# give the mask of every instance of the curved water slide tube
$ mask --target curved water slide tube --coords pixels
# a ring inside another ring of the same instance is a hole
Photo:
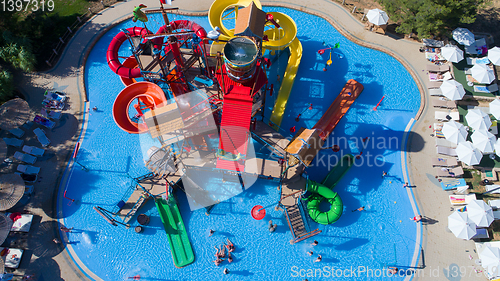
[[[326,225],[331,224],[337,221],[341,216],[343,212],[343,204],[340,196],[329,188],[323,185],[313,181],[308,180],[306,190],[315,194],[310,197],[307,204],[308,213],[312,219],[318,223]],[[323,200],[327,200],[331,205],[330,210],[324,212],[319,209],[319,205]]]
[[[146,123],[138,123],[131,120],[129,113],[129,109],[133,101],[137,99],[145,106],[151,109],[162,106],[167,102],[164,92],[159,86],[153,83],[144,81],[131,84],[125,88],[119,93],[114,102],[112,112],[115,123],[123,130],[126,132],[135,134],[147,132],[148,130]]]
[[[195,256],[180,212],[175,199],[171,194],[167,200],[158,197],[155,201],[156,206],[164,227],[169,243],[174,264],[178,269],[194,262]]]
[[[272,114],[270,119],[275,129],[280,126],[286,107],[287,103],[297,72],[302,56],[302,46],[300,42],[296,37],[297,31],[297,27],[294,21],[287,15],[277,12],[269,12],[273,15],[273,19],[280,25],[280,29],[267,29],[264,33],[270,40],[263,42],[263,48],[271,51],[282,50],[289,46],[291,54],[283,77],[282,82]],[[234,36],[234,32],[224,26],[223,21],[229,17],[224,12],[232,8],[245,7],[251,4],[252,0],[215,0],[211,6],[209,12],[209,20],[212,28],[218,27],[222,35],[219,39],[226,40]],[[258,1],[254,1],[257,7],[261,8],[261,3]],[[234,16],[237,16],[237,9],[236,11]]]
[[[121,30],[112,40],[108,47],[107,52],[107,59],[108,65],[111,69],[115,73],[122,77],[129,78],[136,78],[141,77],[141,70],[138,68],[133,68],[124,66],[119,60],[118,52],[121,46],[127,39],[126,33]],[[125,30],[131,36],[143,36],[151,33],[150,31],[144,28],[138,27],[132,27]]]

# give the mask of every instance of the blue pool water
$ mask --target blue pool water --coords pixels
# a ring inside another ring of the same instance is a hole
[[[345,204],[344,214],[337,223],[327,226],[311,223],[311,229],[318,228],[323,232],[314,237],[320,244],[313,249],[309,241],[290,245],[291,234],[282,213],[269,207],[266,218],[262,221],[254,221],[248,213],[256,203],[265,206],[273,204],[280,199],[276,183],[261,180],[239,195],[217,205],[210,216],[206,216],[203,209],[191,212],[184,194],[176,193],[182,214],[196,257],[195,263],[182,269],[174,268],[166,235],[153,202],[149,201],[139,212],[151,216],[151,221],[143,234],[136,234],[133,229],[138,224],[133,218],[131,229],[111,226],[91,208],[98,205],[111,210],[130,186],[132,178],[148,173],[144,166],[143,151],[155,143],[146,135],[132,135],[120,130],[113,121],[111,110],[115,97],[123,88],[119,78],[107,66],[105,55],[109,42],[122,29],[135,25],[129,20],[113,28],[102,37],[91,52],[86,65],[85,81],[91,108],[97,106],[99,111],[89,111],[88,126],[76,161],[89,170],[85,171],[76,165],[67,184],[68,196],[78,201],[68,206],[68,200],[60,198],[59,211],[62,223],[77,230],[68,234],[73,257],[78,256],[80,266],[85,267],[102,280],[123,280],[139,274],[143,280],[205,280],[222,278],[225,266],[232,272],[223,278],[230,280],[303,280],[307,273],[316,275],[308,280],[324,280],[333,269],[366,269],[376,275],[378,270],[388,266],[409,267],[415,249],[416,239],[416,225],[408,219],[413,214],[407,194],[402,182],[401,147],[404,128],[419,109],[420,97],[416,84],[401,64],[386,54],[359,46],[349,41],[323,19],[295,10],[267,7],[265,11],[278,11],[290,15],[296,22],[304,54],[281,126],[286,130],[293,126],[311,128],[319,119],[340,91],[348,79],[356,79],[364,85],[365,89],[335,130],[328,143],[341,145],[342,152],[322,151],[307,172],[312,179],[321,181],[340,154],[363,152],[362,162],[357,162],[335,188]],[[224,242],[227,236],[236,244],[233,263],[224,262],[219,268],[213,264],[215,247]],[[331,45],[340,42],[340,47],[332,57],[333,64],[324,72],[328,51],[322,56],[317,53],[324,41]],[[171,16],[170,20],[185,19],[194,20],[209,30],[210,26],[206,17]],[[344,276],[339,280],[382,280],[355,270],[358,277]],[[286,62],[286,56],[277,59],[273,69],[282,75]],[[149,29],[156,31],[160,25],[161,17],[150,17]],[[279,225],[275,233],[268,233],[267,224],[270,219]],[[311,104],[313,109],[304,111],[298,123],[293,119]],[[384,100],[377,111],[371,110],[384,95]],[[350,212],[361,206],[365,206],[366,212]],[[361,148],[364,137],[370,137],[365,149]],[[318,253],[324,258],[320,263],[313,262]],[[212,237],[208,237],[208,228],[216,231]],[[273,104],[269,103],[266,113],[268,117]],[[121,49],[121,55],[128,55],[126,47]],[[315,251],[312,258],[305,253],[310,250]],[[265,153],[264,149],[256,146],[256,152]],[[276,80],[273,74],[270,78],[272,83]],[[405,277],[391,277],[391,281]],[[388,176],[381,177],[384,170]]]

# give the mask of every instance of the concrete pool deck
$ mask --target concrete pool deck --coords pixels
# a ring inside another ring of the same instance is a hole
[[[407,163],[410,181],[421,215],[430,219],[430,223],[423,225],[422,234],[422,254],[418,251],[419,257],[418,266],[426,266],[419,272],[420,280],[449,280],[446,275],[451,264],[465,267],[467,276],[472,273],[474,262],[478,257],[474,252],[474,243],[456,238],[447,231],[447,216],[451,214],[448,196],[433,180],[434,172],[429,159],[436,156],[432,129],[428,127],[434,123],[434,110],[425,104],[429,97],[424,85],[428,78],[425,70],[427,62],[423,54],[419,52],[420,43],[386,35],[381,35],[365,30],[364,25],[337,3],[325,0],[318,1],[306,0],[291,0],[285,1],[262,1],[263,5],[281,6],[295,9],[321,16],[331,23],[345,36],[359,44],[389,53],[405,65],[412,75],[420,89],[422,105],[410,134]],[[78,31],[65,49],[58,63],[49,72],[28,74],[19,86],[34,110],[38,111],[43,98],[41,94],[46,89],[55,87],[65,92],[70,96],[71,108],[65,112],[69,121],[50,132],[48,137],[60,145],[50,148],[63,156],[57,158],[57,171],[42,168],[41,175],[44,179],[43,186],[56,189],[52,197],[34,197],[28,207],[32,213],[41,217],[40,223],[54,223],[54,231],[45,235],[58,236],[56,209],[57,196],[62,194],[62,190],[56,191],[59,186],[63,187],[67,179],[63,174],[73,147],[81,132],[84,115],[92,105],[92,101],[86,102],[85,95],[83,69],[86,55],[102,33],[113,25],[131,16],[132,8],[142,3],[151,8],[158,7],[158,0],[120,2],[98,13]],[[29,272],[35,272],[46,277],[51,276],[53,280],[87,280],[68,254],[66,248],[56,255],[51,257],[31,255],[31,263],[23,261]],[[212,1],[183,0],[174,2],[174,7],[179,7],[179,13],[206,15]],[[57,245],[47,245],[47,247],[60,247]],[[409,245],[414,245],[415,241],[410,241]],[[468,259],[470,254],[474,260]],[[62,204],[68,204],[66,199]],[[409,265],[399,265],[403,268]]]

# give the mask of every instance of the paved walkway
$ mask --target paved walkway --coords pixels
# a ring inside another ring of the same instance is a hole
[[[388,35],[381,35],[366,31],[360,22],[338,4],[325,0],[305,0],[274,1],[263,1],[263,5],[274,5],[290,7],[319,15],[331,22],[341,33],[358,43],[389,53],[405,65],[419,85],[422,93],[422,114],[413,126],[409,141],[408,163],[410,181],[417,201],[420,214],[437,221],[433,224],[424,225],[422,243],[424,260],[420,255],[419,266],[425,261],[425,268],[418,280],[429,280],[432,271],[434,280],[447,280],[445,273],[451,264],[467,267],[468,275],[474,262],[468,259],[470,253],[475,260],[479,257],[473,251],[473,242],[458,239],[446,231],[447,217],[451,212],[447,194],[435,184],[429,158],[435,155],[434,141],[430,135],[433,130],[428,128],[433,122],[433,108],[423,107],[428,94],[424,92],[422,86],[427,78],[424,70],[426,62],[423,55],[418,51],[420,44]],[[71,106],[59,127],[48,134],[55,144],[51,149],[57,155],[57,159],[53,161],[58,170],[48,171],[47,167],[42,167],[45,187],[56,187],[65,180],[63,173],[72,150],[81,131],[81,126],[84,115],[92,105],[92,101],[86,102],[83,80],[85,54],[90,51],[93,44],[106,29],[130,16],[134,6],[144,3],[150,8],[158,7],[158,0],[133,1],[116,4],[99,13],[81,28],[67,46],[59,62],[50,72],[28,75],[20,86],[34,110],[39,111],[43,89],[57,88],[69,94]],[[54,256],[32,255],[31,270],[54,280],[87,280],[77,268],[64,249],[60,253]],[[32,212],[42,217],[40,225],[54,224],[53,230],[46,233],[46,241],[50,241],[51,237],[59,234],[54,220],[56,212],[56,195],[61,195],[63,188],[59,188],[58,194],[43,195],[32,202]],[[207,14],[211,1],[179,0],[174,2],[180,13],[188,13]],[[55,244],[49,247],[60,247]]]

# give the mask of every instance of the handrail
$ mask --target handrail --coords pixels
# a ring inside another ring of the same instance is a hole
[[[303,190],[299,190],[297,191],[287,195],[286,196],[281,198],[280,200],[280,204],[282,200],[286,198],[291,196],[300,192],[303,192]]]
[[[250,131],[253,137],[254,135],[259,140],[263,141],[265,146],[267,147],[268,146],[272,148],[273,150],[277,151],[280,155],[284,157],[285,155],[268,142],[259,136],[255,133],[251,131]],[[277,146],[281,148],[280,146],[276,144],[276,146]]]
[[[285,206],[284,208],[285,214],[286,220],[287,218],[287,223],[291,231],[292,235],[295,241],[296,236],[293,228],[291,225],[290,218],[289,220],[289,215],[287,210]]]

